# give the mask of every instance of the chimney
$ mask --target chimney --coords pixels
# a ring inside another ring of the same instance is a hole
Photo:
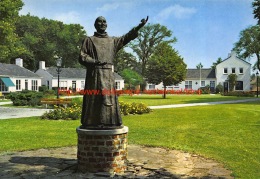
[[[18,58],[14,61],[17,63],[14,63],[18,66],[23,67],[23,59],[19,58]]]
[[[41,69],[45,70],[46,69],[45,65],[45,61],[40,61],[39,64],[39,69]]]
[[[114,65],[112,65],[112,72],[114,72]]]

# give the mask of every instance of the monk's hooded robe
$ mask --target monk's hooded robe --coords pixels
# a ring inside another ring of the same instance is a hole
[[[138,28],[134,28],[122,37],[110,37],[106,34],[108,33],[102,34],[95,32],[93,36],[85,38],[82,44],[79,60],[80,64],[84,65],[87,70],[86,75],[85,86],[82,109],[82,113],[81,120],[82,128],[118,128],[123,127],[122,122],[117,95],[115,93],[115,80],[114,73],[112,70],[113,60],[120,49],[125,45],[138,36]],[[96,62],[105,63],[105,65],[101,65]]]

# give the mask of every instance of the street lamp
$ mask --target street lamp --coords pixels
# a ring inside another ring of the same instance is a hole
[[[257,99],[258,97],[258,80],[259,72],[257,70],[256,75],[256,77],[257,81],[256,79],[257,87]]]
[[[56,60],[57,69],[56,69],[58,76],[58,82],[57,95],[57,99],[59,99],[59,79],[61,70],[62,62],[62,58],[61,57]]]

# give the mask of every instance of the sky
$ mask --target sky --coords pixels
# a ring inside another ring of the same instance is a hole
[[[67,24],[81,24],[89,36],[93,35],[95,31],[94,24],[95,19],[99,16],[103,16],[106,18],[108,25],[107,31],[110,36],[119,36],[123,35],[140,23],[141,19],[145,18],[149,15],[149,23],[154,24],[158,23],[165,26],[173,32],[173,36],[177,38],[177,42],[172,45],[179,53],[184,60],[188,68],[195,68],[200,62],[204,68],[210,68],[213,63],[219,58],[226,59],[237,41],[239,40],[239,36],[241,31],[257,23],[253,16],[252,0],[22,0],[25,4],[20,12],[20,15],[25,15],[29,13],[34,16],[61,21]],[[249,62],[252,64],[256,61],[252,58]]]

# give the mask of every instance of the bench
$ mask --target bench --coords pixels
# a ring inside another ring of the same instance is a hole
[[[61,98],[57,99],[51,98],[45,98],[41,99],[41,104],[45,104],[46,109],[49,104],[54,105],[64,105],[66,108],[68,103],[69,105],[72,101],[72,99],[68,98]]]

